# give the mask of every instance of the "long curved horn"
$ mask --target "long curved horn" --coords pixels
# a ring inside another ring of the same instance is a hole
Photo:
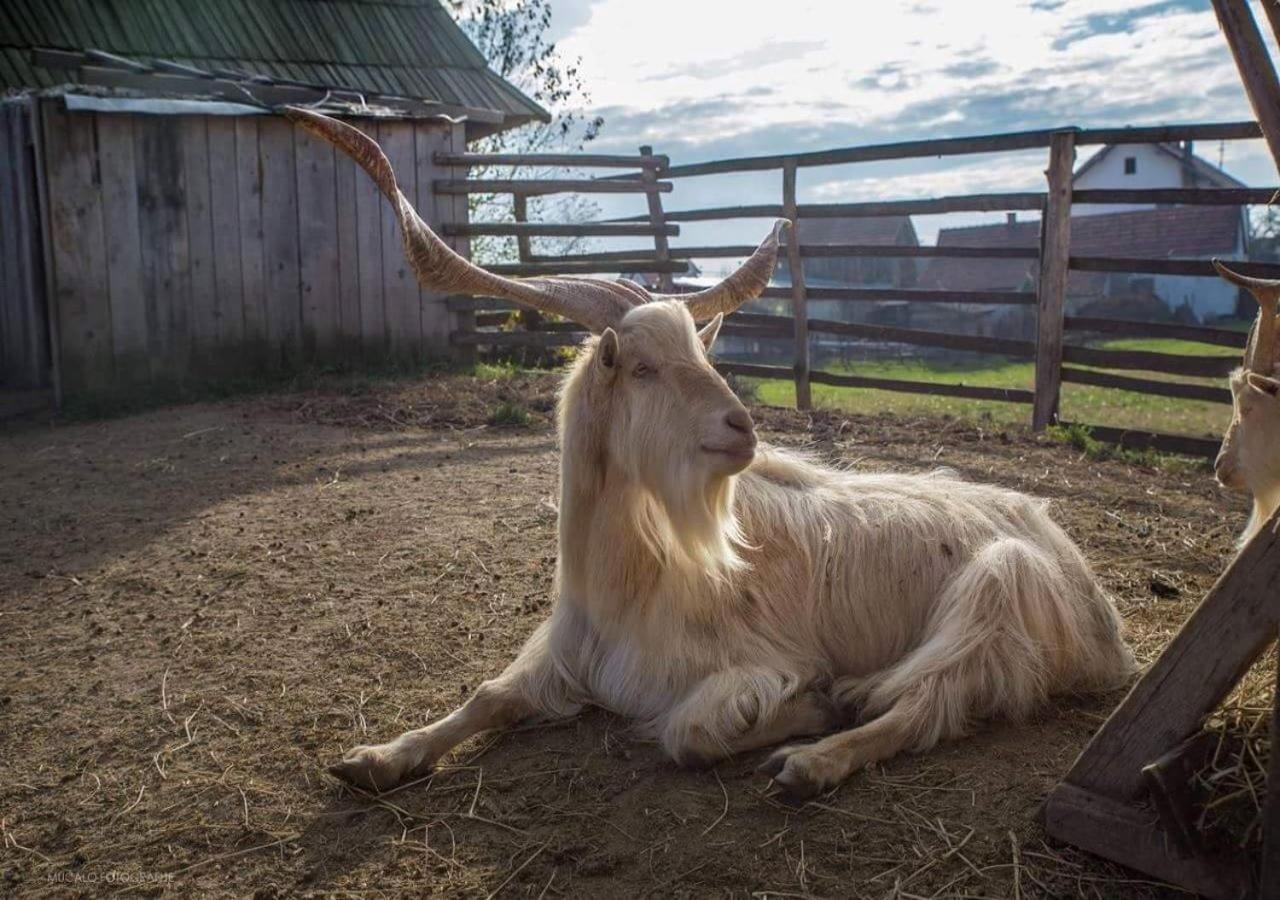
[[[771,232],[743,264],[719,284],[696,293],[679,295],[662,295],[657,299],[679,299],[685,302],[695,321],[708,321],[720,312],[728,315],[736,310],[744,303],[759,296],[767,286],[775,270],[781,232],[793,223],[786,219],[777,219]]]
[[[1219,275],[1230,282],[1249,291],[1258,303],[1260,308],[1257,319],[1251,331],[1244,359],[1244,365],[1246,369],[1268,376],[1272,374],[1277,364],[1276,352],[1277,308],[1280,303],[1280,280],[1251,277],[1236,273],[1215,259],[1211,262]]]
[[[563,316],[598,334],[616,322],[640,301],[640,294],[603,279],[538,277],[526,279],[507,278],[484,270],[453,251],[426,224],[399,189],[390,162],[375,141],[356,128],[322,114],[295,107],[283,107],[284,114],[303,128],[352,157],[369,175],[396,209],[402,232],[406,256],[421,285],[430,290],[505,298],[547,313]]]

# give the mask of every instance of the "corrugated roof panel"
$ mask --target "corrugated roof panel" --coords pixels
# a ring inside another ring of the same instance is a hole
[[[522,118],[545,115],[537,104],[494,74],[438,0],[3,0],[0,4],[0,47],[8,46],[0,87],[28,87],[64,83],[68,73],[32,66],[28,56],[30,47],[52,47],[71,50],[97,49],[140,60],[169,59],[202,68],[228,68],[365,93],[381,93],[498,110]]]

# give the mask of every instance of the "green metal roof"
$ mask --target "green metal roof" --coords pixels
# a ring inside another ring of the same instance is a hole
[[[502,113],[505,128],[548,117],[548,112],[494,72],[437,0],[4,0],[0,5],[0,88],[48,88],[68,82],[68,71],[39,66],[31,53],[36,48],[72,51],[100,50],[144,63],[163,59],[207,70],[224,68],[365,93],[398,96]]]

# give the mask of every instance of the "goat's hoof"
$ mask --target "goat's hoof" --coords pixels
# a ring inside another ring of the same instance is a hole
[[[394,751],[384,746],[360,746],[353,749],[339,762],[328,767],[329,774],[349,784],[378,793],[391,789],[403,780],[405,773],[403,767],[395,757]]]
[[[775,752],[758,767],[758,771],[770,777],[781,790],[783,799],[789,802],[799,802],[810,799],[835,786],[841,779],[826,771],[823,758],[805,747],[785,747]]]

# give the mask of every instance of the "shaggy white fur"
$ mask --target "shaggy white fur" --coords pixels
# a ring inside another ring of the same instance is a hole
[[[853,728],[810,745],[780,749],[762,767],[789,791],[802,795],[825,789],[870,762],[963,734],[982,718],[1026,716],[1054,692],[1103,690],[1122,684],[1134,669],[1117,614],[1077,548],[1035,499],[998,487],[968,483],[946,471],[923,475],[857,474],[828,467],[795,453],[757,445],[749,415],[705,357],[721,320],[698,332],[682,303],[658,302],[637,307],[586,347],[564,385],[558,416],[562,443],[559,555],[555,607],[511,665],[454,714],[384,745],[357,748],[332,771],[367,787],[386,788],[425,769],[468,735],[532,716],[564,716],[592,703],[632,718],[679,762],[694,764],[850,723]]]

